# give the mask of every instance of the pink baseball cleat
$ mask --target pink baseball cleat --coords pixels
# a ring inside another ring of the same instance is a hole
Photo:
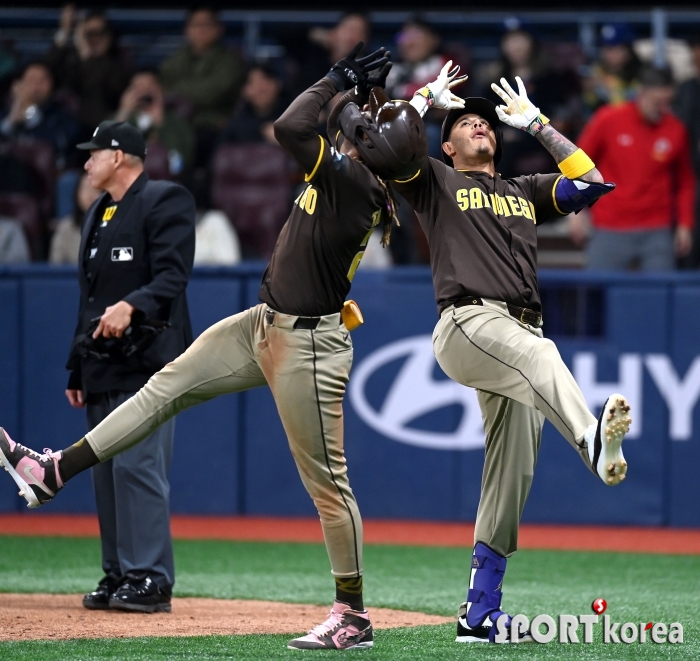
[[[373,629],[367,611],[356,611],[351,609],[349,605],[336,600],[327,620],[310,631],[308,635],[294,639],[287,644],[289,649],[309,650],[322,649],[334,649],[338,650],[372,648],[373,644]]]
[[[41,455],[34,451],[13,441],[4,429],[0,428],[0,463],[11,476],[20,488],[19,494],[27,500],[29,508],[36,508],[52,499],[63,486],[58,467],[58,462],[62,456],[62,452],[53,452],[49,449],[44,449],[45,454]]]

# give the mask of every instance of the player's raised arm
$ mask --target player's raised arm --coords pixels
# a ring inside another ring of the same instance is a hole
[[[459,65],[452,66],[452,59],[444,65],[436,80],[417,90],[409,103],[418,111],[422,118],[430,107],[447,110],[463,108],[465,104],[464,99],[455,95],[451,89],[467,80],[467,75],[458,76],[460,69]]]
[[[615,188],[614,183],[607,183],[589,156],[550,125],[548,118],[529,100],[523,81],[516,75],[517,93],[505,79],[501,78],[501,86],[492,83],[492,90],[504,101],[505,105],[497,106],[496,111],[500,120],[507,125],[526,131],[538,139],[554,158],[563,175],[557,182],[554,193],[558,209],[565,213],[577,212],[590,205]]]
[[[360,41],[350,54],[336,63],[325,77],[298,96],[274,124],[275,137],[283,148],[297,161],[307,175],[310,175],[321,158],[325,143],[316,130],[321,109],[338,93],[351,89],[357,85],[364,86],[371,71],[384,67],[389,62],[389,54],[382,48],[365,57],[356,59],[363,45]]]
[[[451,111],[464,108],[465,100],[455,95],[451,89],[467,80],[468,76],[458,76],[460,68],[457,64],[453,68],[451,59],[444,66],[436,79],[417,91],[409,103],[418,113],[422,118],[430,107]],[[426,149],[422,157],[414,162],[411,167],[400,177],[392,178],[392,185],[399,192],[417,209],[424,209],[427,199],[428,191],[431,185],[430,164]]]

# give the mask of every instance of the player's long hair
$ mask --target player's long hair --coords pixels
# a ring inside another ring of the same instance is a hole
[[[389,247],[391,231],[394,223],[398,226],[400,226],[397,210],[398,204],[394,195],[390,187],[379,177],[376,174],[375,176],[384,193],[385,199],[385,206],[382,215],[382,228],[383,232],[381,240],[381,246],[385,248]]]

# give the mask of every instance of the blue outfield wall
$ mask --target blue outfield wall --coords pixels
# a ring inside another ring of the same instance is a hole
[[[538,522],[700,526],[700,412],[700,275],[616,276],[570,272],[542,272],[540,279],[545,301],[545,334],[553,338],[595,412],[610,392],[621,391],[632,401],[634,424],[625,448],[630,476],[619,488],[607,488],[586,469],[574,451],[547,422],[531,494],[523,520]],[[431,333],[437,318],[429,272],[421,267],[380,272],[359,271],[351,295],[361,306],[367,323],[353,332],[354,365],[346,401],[346,450],[353,487],[365,517],[471,521],[475,519],[483,461],[483,430],[475,393],[446,379],[432,356]],[[175,456],[171,477],[172,510],[177,513],[206,514],[313,515],[315,511],[300,482],[269,389],[224,396],[183,413],[177,419]],[[64,395],[67,374],[64,366],[75,323],[78,293],[74,269],[39,267],[0,270],[0,423],[18,440],[36,448],[62,448],[85,434],[84,412],[69,408]],[[222,318],[256,304],[261,264],[231,269],[196,270],[187,290],[195,335]],[[89,474],[78,476],[46,511],[89,512],[95,510]],[[24,509],[11,480],[0,479],[0,512]]]

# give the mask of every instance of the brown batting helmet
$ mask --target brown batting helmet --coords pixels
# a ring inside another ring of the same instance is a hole
[[[370,170],[383,179],[391,180],[402,179],[415,173],[417,163],[426,157],[428,152],[427,138],[424,124],[417,110],[405,101],[391,101],[382,88],[376,87],[371,90],[369,101],[369,117],[355,103],[348,103],[340,114],[339,123],[343,136],[355,146],[362,160]]]
[[[493,159],[496,166],[500,160],[502,155],[502,141],[501,122],[496,112],[496,105],[488,99],[480,97],[469,97],[465,99],[465,107],[457,109],[450,110],[443,122],[441,133],[441,143],[449,141],[450,134],[454,125],[460,118],[466,114],[476,114],[487,120],[494,130],[496,135],[496,148]],[[453,160],[443,150],[442,155],[443,159],[449,166],[453,166]]]

